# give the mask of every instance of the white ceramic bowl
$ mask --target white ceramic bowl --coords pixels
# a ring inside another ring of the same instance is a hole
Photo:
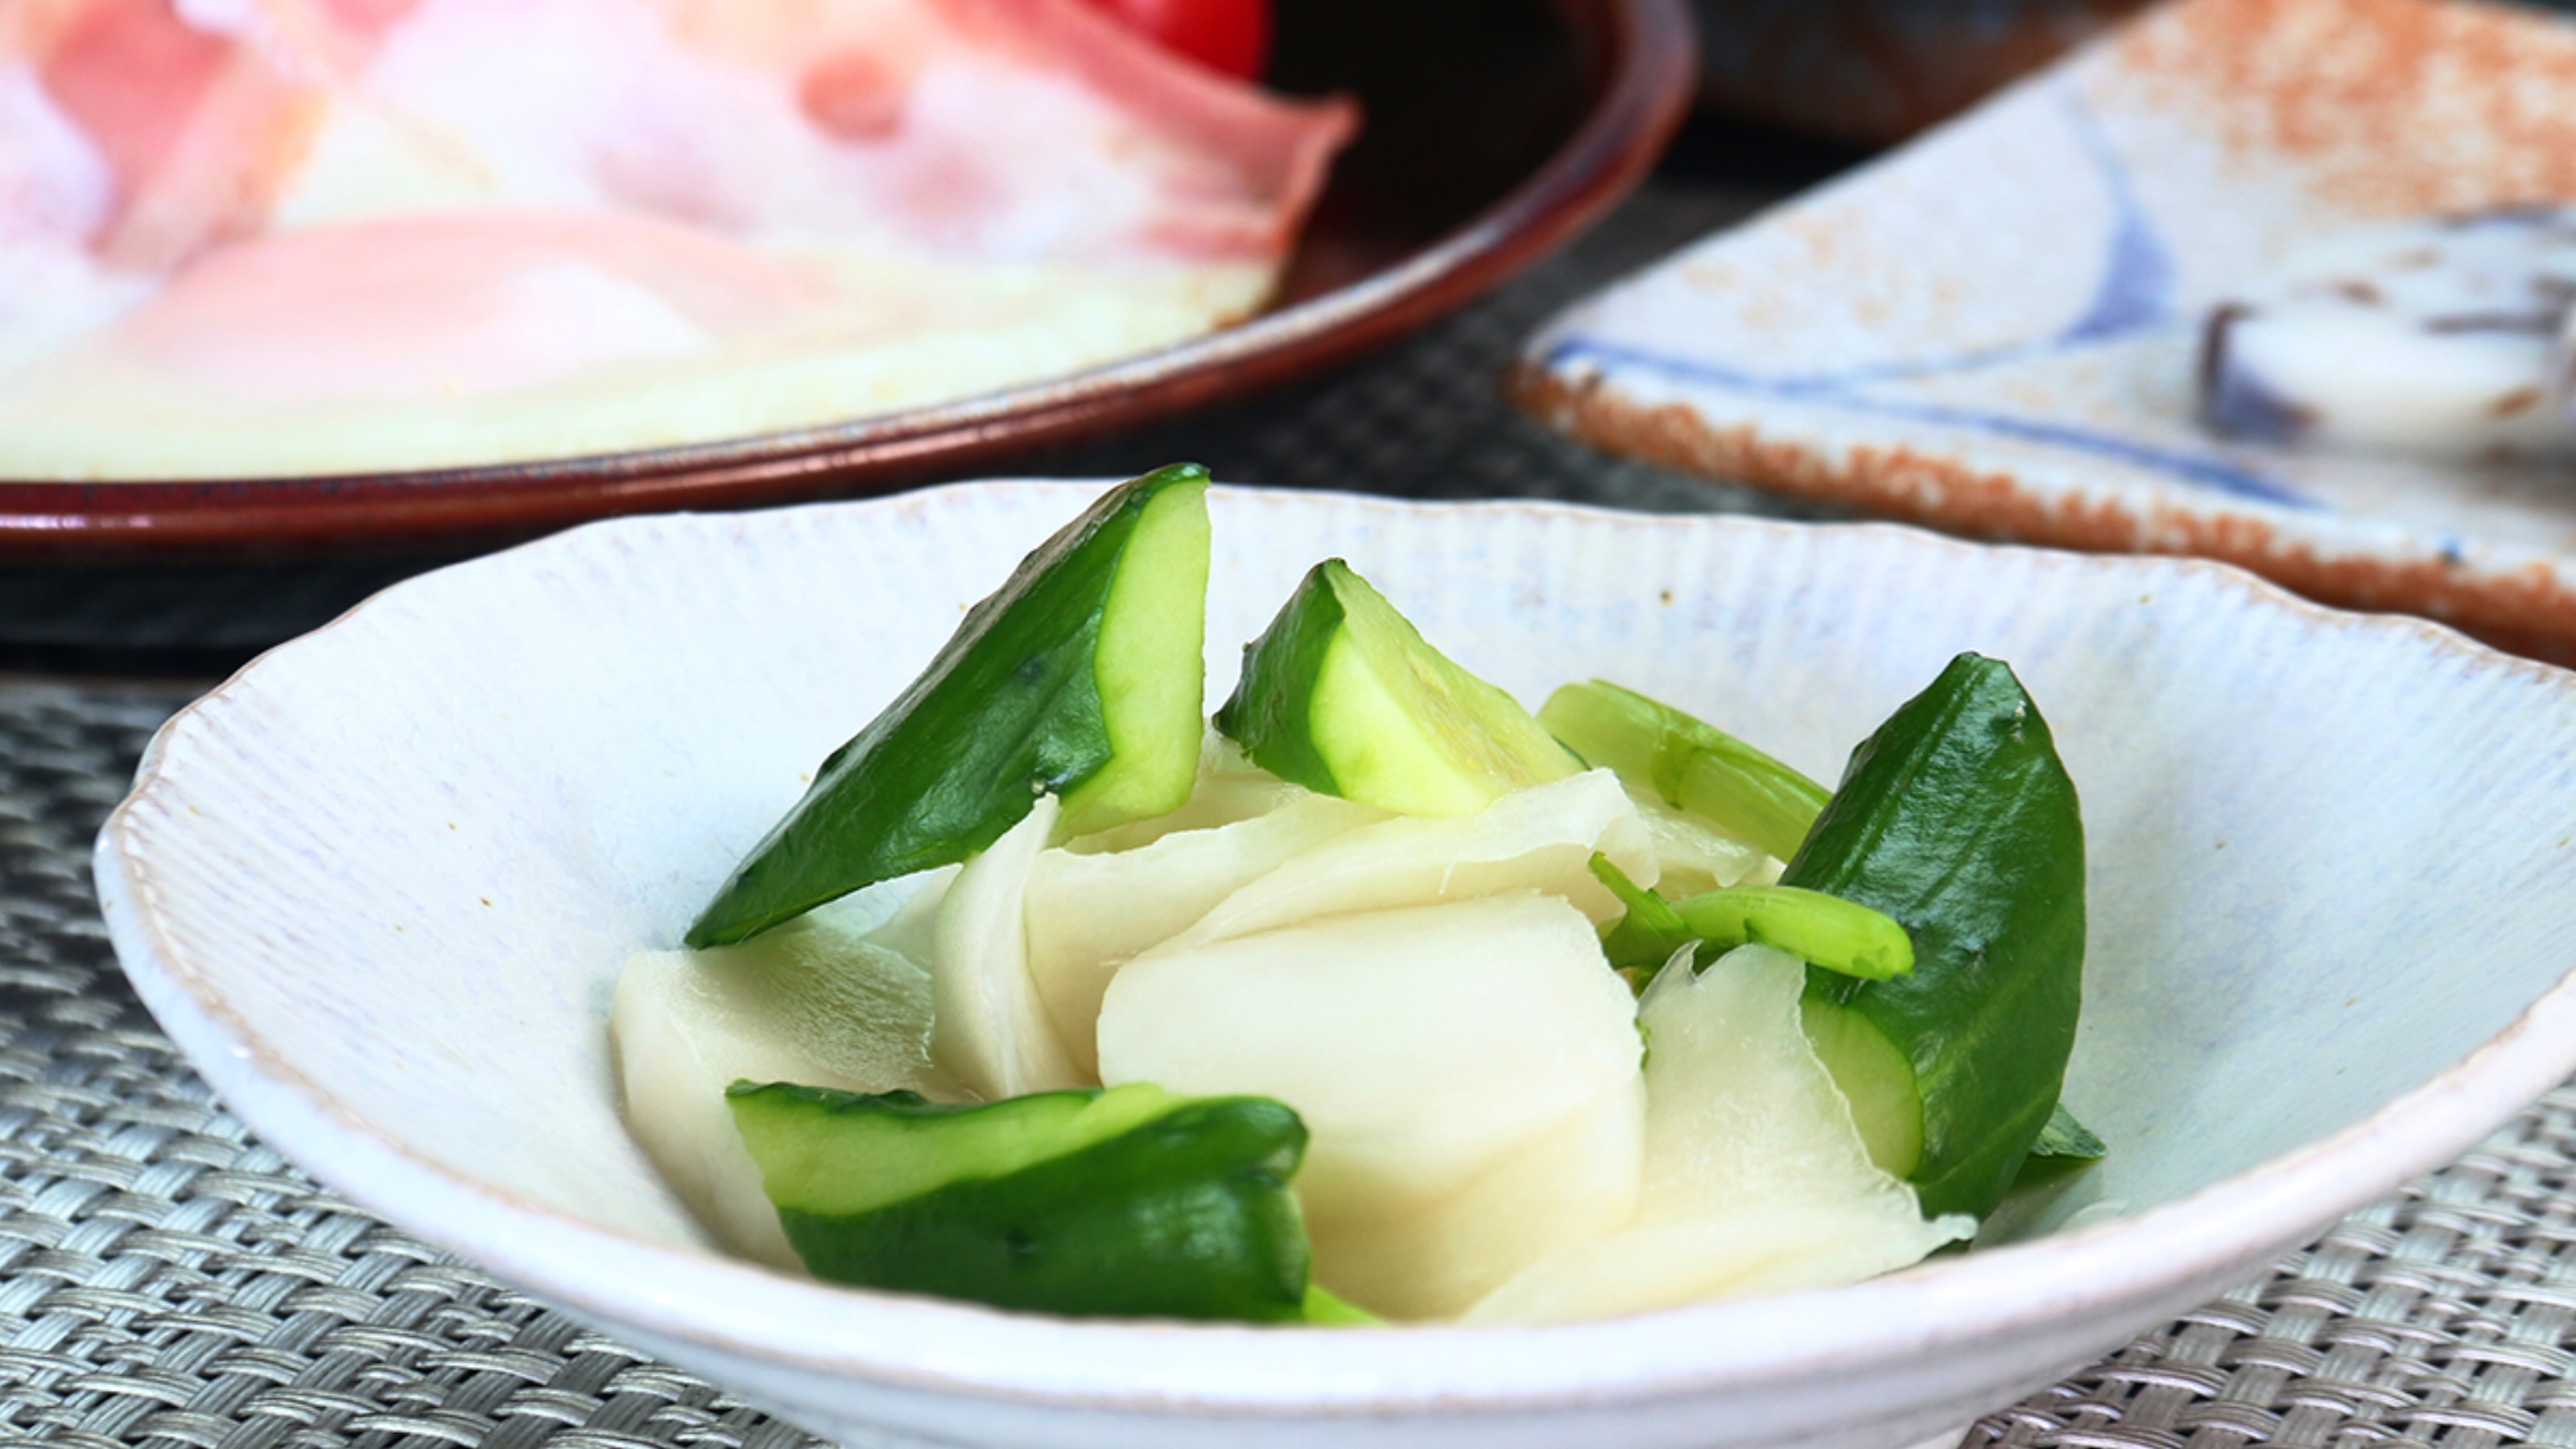
[[[1211,689],[1312,560],[1344,554],[1460,659],[1527,698],[1596,673],[1675,699],[1831,779],[1849,747],[1963,647],[2011,659],[2050,718],[2086,805],[2093,913],[2088,1002],[2068,1100],[2114,1147],[2106,1164],[1993,1226],[2000,1245],[1855,1287],[1556,1329],[1317,1332],[1060,1321],[797,1282],[713,1254],[618,1126],[603,1021],[626,953],[669,943],[743,848],[801,791],[804,772],[891,696],[1021,553],[1080,507],[1089,485],[986,483],[840,507],[606,522],[405,584],[266,658],[164,728],[96,854],[114,944],[145,1000],[243,1120],[314,1173],[389,1219],[818,1431],[857,1444],[1176,1445],[1895,1446],[1962,1424],[2221,1289],[2341,1213],[2455,1154],[2575,1067],[2576,677],[2492,653],[2427,624],[2327,613],[2219,566],[1975,547],[1904,530],[1219,491]]]

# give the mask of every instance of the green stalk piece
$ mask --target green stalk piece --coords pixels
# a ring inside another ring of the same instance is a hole
[[[791,1245],[816,1276],[837,1282],[1076,1316],[1158,1317],[1281,1323],[1358,1321],[1309,1284],[1309,1240],[1290,1184],[1308,1135],[1294,1111],[1266,1097],[1184,1099],[1147,1084],[1031,1095],[985,1105],[940,1105],[912,1093],[866,1095],[795,1086],[736,1083],[727,1099]]]
[[[868,726],[824,761],[806,795],[750,852],[685,934],[692,949],[738,942],[867,885],[969,858],[1023,819],[1041,793],[1064,800],[1063,834],[1082,834],[1179,808],[1195,780],[1202,733],[1204,618],[1210,547],[1205,468],[1181,463],[1114,488],[1025,559],[997,592],[975,605],[926,670]]]
[[[1640,971],[1647,980],[1686,944],[1698,943],[1694,965],[1704,967],[1724,952],[1749,943],[1772,945],[1824,970],[1868,980],[1885,980],[1912,970],[1914,950],[1901,925],[1881,912],[1818,892],[1783,886],[1736,886],[1670,902],[1638,886],[1603,855],[1595,853],[1590,866],[1628,910],[1604,935],[1604,948],[1614,969]]]
[[[1612,769],[1634,791],[1644,792],[1784,861],[1797,851],[1829,797],[1823,786],[1751,746],[1682,711],[1611,683],[1595,681],[1560,687],[1538,712],[1539,723],[1589,764]]]
[[[1602,929],[1603,951],[1612,967],[1640,993],[1683,946],[1692,944],[1696,938],[1669,901],[1636,883],[1605,855],[1595,851],[1588,864],[1593,875],[1605,885],[1624,908],[1622,916]],[[1704,965],[1715,957],[1713,952],[1704,957],[1695,955],[1695,965]]]
[[[1247,647],[1238,687],[1215,717],[1216,727],[1263,769],[1309,789],[1412,816],[1451,816],[1475,813],[1507,793],[1578,774],[1583,767],[1509,695],[1443,656],[1371,586],[1338,558],[1316,565],[1262,635]]]
[[[1811,969],[1807,995],[1808,1035],[1855,1103],[1909,1097],[1919,1106],[1920,1154],[1908,1171],[1926,1213],[1988,1213],[2005,1192],[2055,1114],[2080,1007],[2085,926],[2083,837],[2078,800],[2041,715],[2007,664],[1964,653],[1855,751],[1839,788],[1789,865],[1782,882],[1869,906],[1901,922],[1915,946],[1915,970],[1880,982]]]

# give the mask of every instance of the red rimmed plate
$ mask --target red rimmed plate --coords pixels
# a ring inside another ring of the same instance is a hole
[[[867,493],[1256,393],[1347,359],[1452,311],[1527,266],[1594,220],[1641,179],[1681,116],[1693,82],[1693,37],[1683,0],[1409,0],[1401,5],[1345,0],[1289,0],[1281,6],[1274,84],[1295,92],[1351,91],[1368,107],[1369,130],[1340,162],[1291,263],[1281,303],[1249,322],[1194,341],[1046,383],[832,426],[674,448],[472,468],[336,476],[82,483],[0,479],[0,555],[27,559],[410,543],[529,533],[609,514]]]

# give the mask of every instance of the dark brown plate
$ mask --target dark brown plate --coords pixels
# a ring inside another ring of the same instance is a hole
[[[1682,115],[1693,86],[1694,43],[1684,0],[1281,0],[1272,84],[1293,93],[1355,93],[1368,113],[1364,136],[1340,160],[1290,266],[1280,303],[1254,320],[1195,341],[1054,381],[949,404],[807,429],[681,447],[520,464],[360,475],[82,484],[0,479],[0,556],[33,559],[296,550],[525,534],[613,513],[730,506],[866,493],[1234,399],[1328,367],[1449,313],[1530,264],[1601,215],[1644,176]]]

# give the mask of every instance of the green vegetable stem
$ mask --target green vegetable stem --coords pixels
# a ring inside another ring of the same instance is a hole
[[[1737,886],[1670,902],[1636,885],[1604,855],[1594,854],[1591,869],[1629,909],[1604,935],[1604,948],[1614,969],[1639,971],[1646,980],[1684,945],[1699,944],[1694,963],[1702,967],[1723,952],[1748,943],[1770,944],[1824,970],[1869,980],[1884,980],[1912,970],[1914,950],[1901,925],[1879,911],[1817,892],[1782,886]]]
[[[1537,713],[1540,723],[1590,765],[1611,768],[1633,790],[1645,792],[1785,861],[1798,849],[1828,798],[1823,787],[1759,750],[1683,712],[1616,685],[1597,681],[1560,687]]]
[[[1288,1185],[1306,1147],[1307,1131],[1292,1109],[1265,1098],[1182,1099],[1149,1084],[1038,1094],[987,1105],[939,1106],[909,1092],[873,1096],[794,1086],[737,1083],[727,1097],[791,1245],[818,1278],[1070,1315],[1341,1323],[1366,1317],[1309,1284],[1309,1249],[1300,1208]]]

